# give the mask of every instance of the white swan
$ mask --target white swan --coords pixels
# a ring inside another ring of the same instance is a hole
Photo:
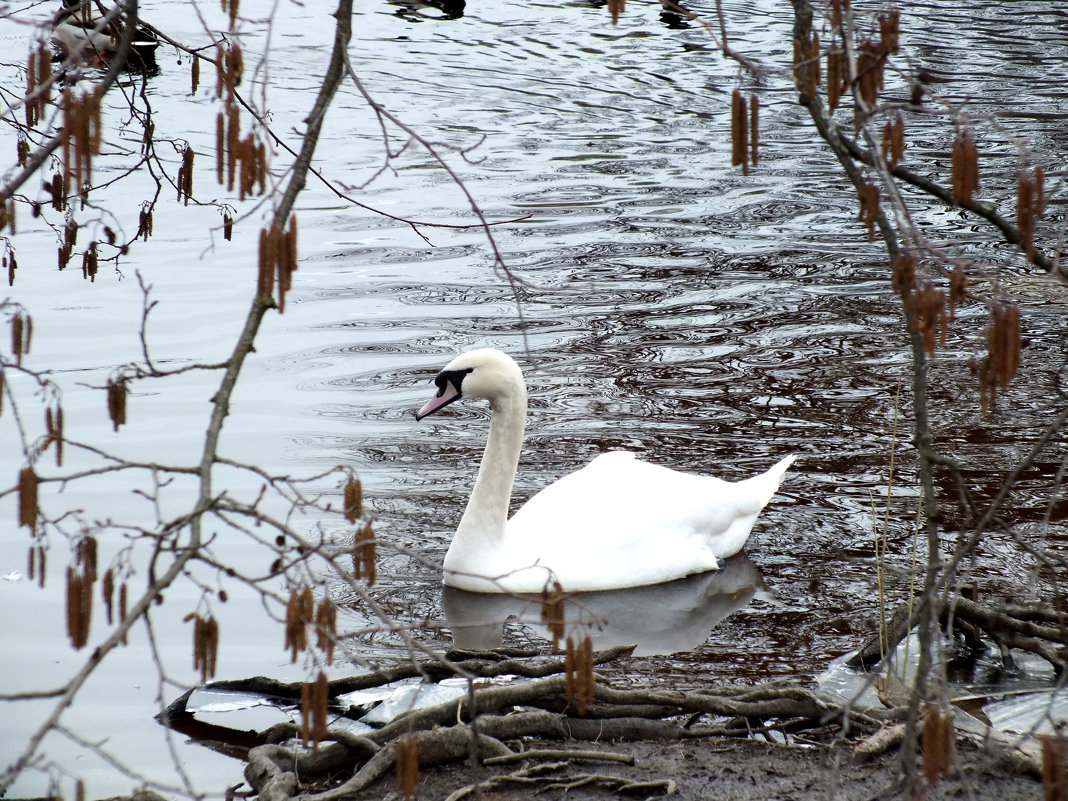
[[[552,575],[566,591],[595,591],[655,584],[718,568],[718,560],[736,554],[743,546],[760,511],[773,496],[794,456],[786,457],[764,474],[736,483],[676,471],[636,459],[633,453],[618,451],[601,454],[584,467],[538,492],[508,521],[509,502],[521,448],[527,412],[527,393],[521,369],[512,358],[492,348],[466,352],[449,363],[433,380],[439,391],[416,414],[417,421],[462,397],[489,399],[491,412],[490,433],[474,488],[444,561],[444,583],[474,592],[541,592]]]

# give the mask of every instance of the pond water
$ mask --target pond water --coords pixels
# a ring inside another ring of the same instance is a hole
[[[275,471],[307,476],[343,463],[359,471],[381,540],[375,600],[434,647],[449,644],[439,566],[474,477],[486,434],[487,411],[472,403],[415,423],[434,374],[461,348],[489,344],[517,355],[531,386],[531,412],[514,502],[607,449],[627,448],[664,465],[738,479],[763,470],[791,451],[800,457],[749,541],[745,604],[680,653],[630,660],[620,681],[653,679],[683,688],[709,682],[814,677],[871,631],[877,615],[873,531],[883,521],[891,449],[898,449],[889,509],[890,561],[907,569],[918,495],[911,469],[908,345],[882,251],[856,221],[856,197],[812,129],[783,74],[769,71],[760,87],[719,55],[703,28],[662,21],[658,4],[632,4],[615,28],[597,2],[469,3],[461,17],[376,2],[361,5],[354,20],[353,66],[377,100],[426,137],[471,152],[442,151],[494,226],[493,237],[513,280],[497,271],[483,230],[411,227],[338,198],[314,179],[298,202],[301,262],[284,315],[269,315],[232,405],[222,452]],[[68,436],[138,460],[194,464],[218,377],[200,372],[133,388],[127,427],[113,433],[99,388],[116,366],[140,358],[141,273],[157,301],[147,332],[153,355],[162,365],[217,361],[228,356],[254,287],[259,211],[232,201],[253,216],[222,242],[215,208],[160,203],[153,238],[88,284],[75,267],[55,275],[56,235],[41,221],[19,216],[18,275],[6,294],[28,307],[36,326],[30,365],[51,368],[62,387]],[[1049,208],[1039,237],[1063,231],[1068,14],[1042,2],[979,2],[962,8],[911,3],[902,19],[904,52],[951,104],[970,100],[993,200],[1013,199],[1017,138],[1047,161]],[[964,304],[932,369],[932,409],[938,445],[962,463],[977,501],[990,498],[1057,406],[1056,380],[1066,361],[1065,288],[1026,272],[972,217],[916,200],[915,217],[939,240],[955,241],[1021,304],[1026,338],[1022,374],[990,416],[982,417],[968,359],[982,352],[985,311],[979,303]],[[153,614],[154,637],[139,629],[68,714],[69,730],[161,783],[217,794],[239,780],[240,764],[168,737],[151,715],[197,680],[185,617],[203,596],[191,582],[174,588]],[[419,147],[403,152],[367,189],[359,190],[385,164],[379,126],[351,85],[345,85],[329,115],[315,165],[362,202],[402,219],[472,225],[468,200]],[[27,534],[9,522],[0,529],[0,679],[6,693],[52,690],[80,665],[63,632],[66,542],[52,542],[45,590],[25,579]],[[268,42],[262,25],[246,24],[247,91],[265,92],[274,130],[294,144],[329,54],[332,8],[279,6],[266,67],[251,68]],[[194,193],[227,200],[212,174],[216,103],[209,85],[190,95],[188,61],[161,47],[158,73],[146,83],[159,142],[191,143],[200,158]],[[289,665],[280,628],[237,586],[230,601],[212,608],[222,624],[219,677],[304,678],[304,665]],[[1065,548],[1067,504],[1054,479],[1068,452],[1063,433],[1027,473],[1004,516],[1025,542]],[[159,510],[119,480],[104,478],[45,496],[91,520],[149,521],[188,509],[193,484],[168,486]],[[724,4],[734,47],[778,68],[790,61],[790,6],[767,1]],[[1010,536],[991,537],[965,577],[990,597],[1032,598],[1049,589]],[[747,176],[730,167],[730,92],[737,86],[761,96],[761,164]],[[128,791],[134,780],[58,734],[44,742],[49,762],[86,779],[91,798]],[[936,114],[910,123],[909,161],[945,179],[953,126]],[[0,733],[0,765],[12,760],[55,701],[9,704]],[[140,173],[93,198],[129,230],[152,179]],[[196,17],[173,4],[145,0],[142,15],[178,41],[204,42]],[[395,633],[370,630],[351,642],[363,666],[406,656]],[[24,462],[11,414],[0,415],[0,475],[14,476]],[[212,545],[219,560],[271,562],[228,534]],[[512,623],[500,635],[510,645],[545,644],[534,627]],[[28,30],[0,21],[4,50],[22,53]],[[33,772],[16,782],[11,797],[43,794],[46,774]],[[377,622],[354,606],[342,626],[358,631]],[[228,491],[256,494],[259,482],[226,474]],[[101,158],[98,175],[119,174],[122,157]],[[0,495],[0,520],[15,520],[15,498]],[[257,20],[274,6],[245,1],[241,12]],[[93,462],[71,448],[65,471]],[[888,76],[890,93],[908,94],[901,76]],[[27,402],[33,387],[14,379],[11,389]],[[123,534],[113,531],[101,558],[119,548]],[[902,598],[908,583],[895,575],[890,596]],[[98,610],[91,645],[106,633]],[[136,148],[135,125],[119,143]],[[7,128],[0,152],[16,152]]]

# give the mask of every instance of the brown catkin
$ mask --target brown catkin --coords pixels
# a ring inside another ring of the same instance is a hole
[[[231,103],[227,105],[227,132],[226,141],[227,163],[227,191],[233,191],[237,164],[237,159],[240,140],[240,124],[239,111],[236,105]]]
[[[826,82],[827,86],[827,100],[829,112],[833,114],[838,106],[846,82],[845,53],[840,48],[831,47],[827,54]]]
[[[38,497],[38,490],[39,480],[32,466],[28,466],[20,470],[18,478],[18,526],[24,525],[32,529],[36,527],[39,512]]]
[[[190,76],[191,78],[191,94],[195,95],[199,87],[200,73],[200,60],[198,56],[193,56],[192,59]]]
[[[963,127],[958,127],[952,150],[952,166],[951,170],[953,201],[955,205],[966,205],[970,203],[972,196],[980,187],[977,149],[971,129]]]
[[[376,580],[376,559],[375,554],[376,548],[375,535],[370,522],[367,522],[357,530],[353,556],[354,576],[365,580],[368,586],[372,586]]]
[[[355,523],[357,519],[361,517],[363,513],[362,500],[362,485],[359,479],[354,478],[350,478],[346,484],[344,490],[344,498],[343,502],[344,514],[349,523]]]
[[[216,78],[215,99],[221,99],[223,95],[223,91],[225,87],[225,51],[220,43],[216,48],[215,56]]]
[[[316,611],[316,626],[317,640],[316,645],[319,650],[326,653],[327,665],[332,664],[336,641],[336,607],[330,599],[324,597],[320,602]]]
[[[820,72],[820,47],[818,34],[813,32],[812,37],[808,44],[805,56],[806,94],[807,98],[812,98],[816,96],[821,77]]]
[[[126,424],[126,414],[128,389],[124,380],[120,379],[109,379],[106,386],[108,413],[116,433],[120,426]]]
[[[219,628],[217,620],[212,616],[204,617],[196,615],[194,625],[194,669],[200,671],[202,684],[214,676],[216,671],[219,636]]]
[[[741,166],[744,174],[748,174],[748,147],[747,134],[748,126],[746,102],[740,91],[736,89],[732,93],[731,120],[732,146],[732,166]]]
[[[101,595],[104,605],[106,622],[109,626],[113,624],[114,588],[114,570],[110,567],[104,574],[101,589]]]
[[[226,119],[222,111],[217,114],[216,121],[216,169],[217,183],[222,185],[224,181],[225,152],[226,138]]]

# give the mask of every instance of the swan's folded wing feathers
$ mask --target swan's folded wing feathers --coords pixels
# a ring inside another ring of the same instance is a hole
[[[530,499],[509,521],[505,545],[515,554],[539,552],[546,562],[624,555],[628,565],[636,565],[637,551],[652,549],[650,557],[655,559],[666,551],[678,550],[680,557],[697,557],[700,564],[709,564],[696,551],[725,556],[737,552],[774,488],[763,484],[729,483],[714,477],[684,473],[636,459],[633,453],[618,451],[599,456],[582,469],[559,480]]]

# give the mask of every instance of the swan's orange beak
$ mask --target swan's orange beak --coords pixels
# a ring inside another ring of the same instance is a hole
[[[462,395],[453,382],[449,380],[445,380],[440,383],[438,393],[422,407],[416,414],[417,421],[439,410],[460,397]]]

